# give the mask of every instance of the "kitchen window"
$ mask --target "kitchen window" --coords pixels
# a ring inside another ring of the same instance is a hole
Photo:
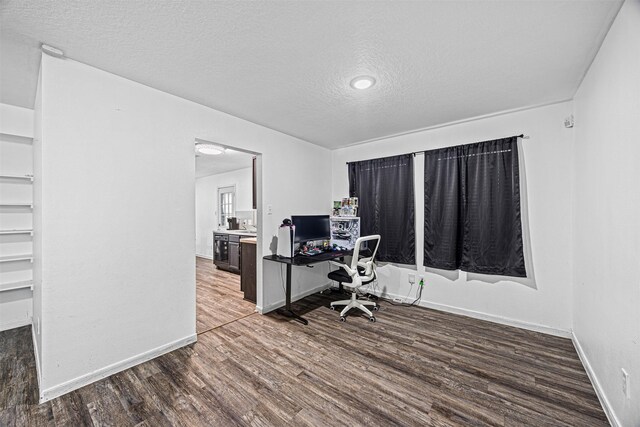
[[[228,218],[235,216],[235,186],[229,186],[227,187],[222,187],[218,188],[218,201],[219,223],[220,226],[224,227],[228,226]]]

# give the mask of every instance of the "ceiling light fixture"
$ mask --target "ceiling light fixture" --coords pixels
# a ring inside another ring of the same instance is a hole
[[[210,155],[219,155],[224,153],[225,152],[225,148],[209,143],[196,143],[196,151],[201,154]]]
[[[350,85],[354,88],[360,90],[368,89],[374,85],[376,81],[373,77],[369,76],[359,76],[350,81]]]

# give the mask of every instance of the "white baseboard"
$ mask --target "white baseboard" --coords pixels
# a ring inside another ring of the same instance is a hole
[[[196,254],[196,257],[210,260],[213,260],[213,256],[206,255],[200,254]]]
[[[321,291],[330,287],[332,283],[325,283],[327,284],[320,285],[296,295],[292,295],[292,302]],[[285,299],[283,299],[272,303],[266,306],[256,306],[256,311],[261,314],[265,314],[272,311],[284,306],[285,304]]]
[[[36,365],[36,369],[38,385],[38,390],[41,390],[41,370],[40,361],[39,354],[40,356],[39,348],[37,344],[37,339],[35,330],[35,326],[32,319],[31,326],[32,338],[33,344],[35,361]]]
[[[31,317],[27,317],[29,318],[22,319],[1,324],[0,325],[0,332],[7,330],[8,330],[25,326],[31,325]]]
[[[423,307],[445,312],[456,314],[478,319],[529,330],[555,336],[566,338],[571,338],[571,330],[566,330],[538,324],[486,313],[476,311],[423,300],[416,305]],[[386,293],[382,296],[389,299],[398,298],[405,302],[405,296]]]
[[[597,396],[611,426],[616,427],[620,427],[621,423],[617,418],[609,402],[587,357],[575,333],[572,333],[572,341],[581,362],[593,386]]]
[[[55,386],[40,391],[40,404],[109,376],[117,373],[180,348],[197,341],[197,334],[194,334],[178,340],[164,345],[105,367]]]

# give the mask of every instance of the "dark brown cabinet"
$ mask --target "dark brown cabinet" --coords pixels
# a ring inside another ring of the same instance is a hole
[[[256,270],[256,244],[254,241],[248,242],[248,240],[256,240],[254,239],[242,239],[246,241],[240,243],[241,255],[241,289],[244,293],[244,299],[256,303],[256,279],[257,275]]]
[[[233,271],[240,271],[240,244],[237,242],[233,242],[230,238],[229,245],[229,269]]]
[[[222,233],[214,233],[214,264],[221,269],[236,273],[240,273],[240,243],[239,243],[241,236],[237,235]]]

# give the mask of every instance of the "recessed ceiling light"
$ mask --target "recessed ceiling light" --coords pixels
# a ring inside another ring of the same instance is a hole
[[[367,89],[371,87],[375,84],[376,80],[372,77],[368,76],[360,76],[351,80],[350,84],[353,88],[361,90]]]
[[[225,149],[222,147],[213,144],[207,143],[196,143],[196,151],[199,153],[207,155],[219,155],[224,153]]]

